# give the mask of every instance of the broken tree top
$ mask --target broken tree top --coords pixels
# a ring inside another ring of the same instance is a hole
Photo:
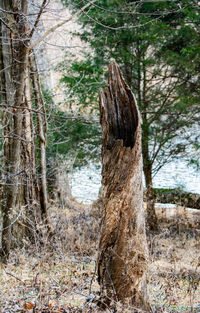
[[[133,94],[127,84],[126,84],[118,66],[116,62],[112,62],[109,67],[108,82],[108,87],[105,88],[106,91],[100,90],[100,107],[101,121],[103,132],[103,140],[107,141],[107,148],[110,150],[118,139],[122,139],[124,146],[133,148],[135,141],[135,134],[137,129],[139,118],[139,113],[134,95]]]
[[[139,111],[134,97],[130,89],[125,82],[121,74],[117,64],[114,62],[109,65],[108,86],[104,91],[100,90],[100,102],[102,133],[102,186],[103,204],[101,228],[101,234],[99,244],[97,267],[98,269],[98,280],[100,284],[101,300],[108,305],[110,300],[127,302],[136,308],[143,312],[149,311],[146,274],[148,261],[148,250],[145,231],[145,213],[143,205],[142,166],[141,127]]]

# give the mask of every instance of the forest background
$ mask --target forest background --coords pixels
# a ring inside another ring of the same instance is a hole
[[[126,81],[135,95],[141,112],[143,135],[142,143],[143,165],[146,188],[147,220],[149,226],[153,231],[158,230],[159,226],[155,210],[155,192],[152,181],[152,175],[158,172],[165,164],[170,162],[175,158],[186,158],[189,164],[199,169],[199,56],[200,52],[199,37],[199,5],[197,1],[122,1],[93,1],[89,3],[77,1],[63,1],[63,5],[69,9],[78,24],[76,32],[69,33],[74,38],[78,38],[75,45],[79,46],[73,53],[73,46],[63,46],[63,58],[55,69],[62,74],[59,87],[62,102],[56,97],[49,86],[49,72],[45,43],[48,48],[48,35],[57,31],[72,18],[64,18],[54,27],[50,26],[45,30],[42,15],[52,10],[47,1],[39,3],[25,1],[20,4],[14,1],[1,1],[1,156],[1,187],[2,237],[1,252],[2,260],[7,261],[12,249],[24,245],[24,238],[28,238],[33,243],[40,241],[43,236],[53,236],[53,231],[49,216],[49,209],[52,200],[59,199],[63,206],[69,205],[71,197],[66,175],[72,167],[81,167],[91,161],[100,162],[100,150],[101,132],[98,120],[98,97],[99,89],[106,86],[108,64],[114,59],[118,63]],[[63,185],[63,176],[67,184]],[[50,45],[57,45],[51,41]]]

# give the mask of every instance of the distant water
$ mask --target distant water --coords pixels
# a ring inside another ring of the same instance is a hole
[[[195,171],[192,167],[188,167],[185,161],[180,159],[164,166],[153,179],[153,183],[154,187],[161,188],[175,188],[179,187],[183,190],[196,193],[200,193],[200,172]],[[100,165],[97,169],[92,163],[89,167],[84,167],[80,170],[74,172],[72,178],[71,182],[72,190],[72,195],[79,201],[88,204],[97,199],[100,186],[101,188],[101,170]]]
[[[101,168],[100,166],[96,167],[96,166],[91,164],[90,166],[84,167],[79,170],[77,170],[73,173],[71,181],[72,195],[80,202],[82,202],[86,204],[90,204],[91,203],[98,198],[99,188],[100,190],[101,184]]]

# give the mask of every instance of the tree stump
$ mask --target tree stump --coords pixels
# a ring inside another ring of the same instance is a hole
[[[102,128],[102,160],[103,212],[101,228],[101,234],[98,255],[98,279],[100,284],[101,294],[101,301],[109,305],[110,301],[128,301],[133,307],[149,311],[146,283],[146,275],[148,260],[148,252],[145,228],[145,212],[143,206],[142,162],[141,139],[141,124],[139,111],[134,96],[124,80],[117,64],[114,61],[109,67],[108,87],[104,90],[100,90],[100,112],[101,116],[100,120]]]

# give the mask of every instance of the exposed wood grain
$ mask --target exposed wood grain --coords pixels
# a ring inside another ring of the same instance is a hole
[[[101,289],[101,298],[109,303],[108,299],[125,301],[123,300],[127,299],[137,308],[148,310],[148,300],[146,286],[146,273],[148,261],[148,253],[145,229],[145,213],[143,207],[142,164],[141,141],[141,125],[139,112],[135,98],[130,89],[125,82],[117,65],[114,61],[109,67],[108,87],[104,90],[100,90],[100,108],[102,131],[102,161],[103,213],[98,258],[98,276]]]

